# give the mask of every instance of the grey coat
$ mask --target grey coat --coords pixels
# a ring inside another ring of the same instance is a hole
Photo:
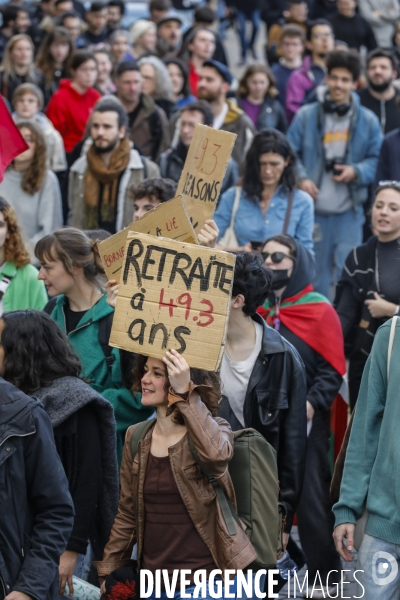
[[[131,149],[130,156],[130,160],[126,169],[122,176],[118,190],[117,207],[116,230],[118,231],[129,225],[133,220],[133,200],[130,196],[129,191],[132,185],[136,185],[148,178],[155,178],[160,176],[159,167],[153,162],[147,158],[143,158],[143,162],[139,154],[135,149]],[[69,176],[69,185],[68,200],[69,210],[68,225],[82,229],[85,229],[84,215],[84,179],[88,164],[86,155],[82,156],[72,165]]]

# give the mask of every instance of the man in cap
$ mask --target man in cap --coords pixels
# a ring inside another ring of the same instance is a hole
[[[199,99],[208,101],[214,116],[213,128],[235,133],[238,136],[232,152],[232,158],[240,165],[250,145],[255,133],[254,125],[244,112],[229,100],[227,100],[227,94],[233,79],[232,75],[227,67],[219,62],[211,59],[205,61],[200,72],[200,76],[197,90],[197,94]]]
[[[182,22],[179,17],[172,14],[170,14],[159,20],[157,24],[157,35],[158,39],[157,48],[157,53],[160,58],[176,57],[180,49],[182,40]]]

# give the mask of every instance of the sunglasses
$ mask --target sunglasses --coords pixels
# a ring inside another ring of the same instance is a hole
[[[282,252],[275,252],[271,253],[265,252],[261,252],[261,256],[262,256],[264,261],[265,261],[270,257],[271,257],[271,261],[275,264],[277,264],[281,262],[284,258],[288,258],[295,262],[295,258],[289,255]]]
[[[392,180],[383,180],[378,182],[378,189],[382,187],[383,188],[391,188],[397,190],[395,191],[400,191],[400,181]]]

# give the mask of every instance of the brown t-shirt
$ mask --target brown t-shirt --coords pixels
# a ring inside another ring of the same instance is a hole
[[[143,568],[153,572],[157,569],[167,569],[171,580],[173,569],[191,569],[192,573],[198,569],[205,569],[208,573],[217,567],[207,546],[195,528],[181,497],[173,475],[169,457],[155,457],[150,452],[147,466],[144,487],[145,518],[143,552]]]

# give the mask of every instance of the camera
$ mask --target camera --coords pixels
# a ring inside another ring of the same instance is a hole
[[[335,165],[340,165],[344,164],[344,158],[336,158],[338,157],[329,160],[325,160],[325,170],[327,173],[332,172],[334,176],[337,176],[341,174],[341,170],[335,168]]]

